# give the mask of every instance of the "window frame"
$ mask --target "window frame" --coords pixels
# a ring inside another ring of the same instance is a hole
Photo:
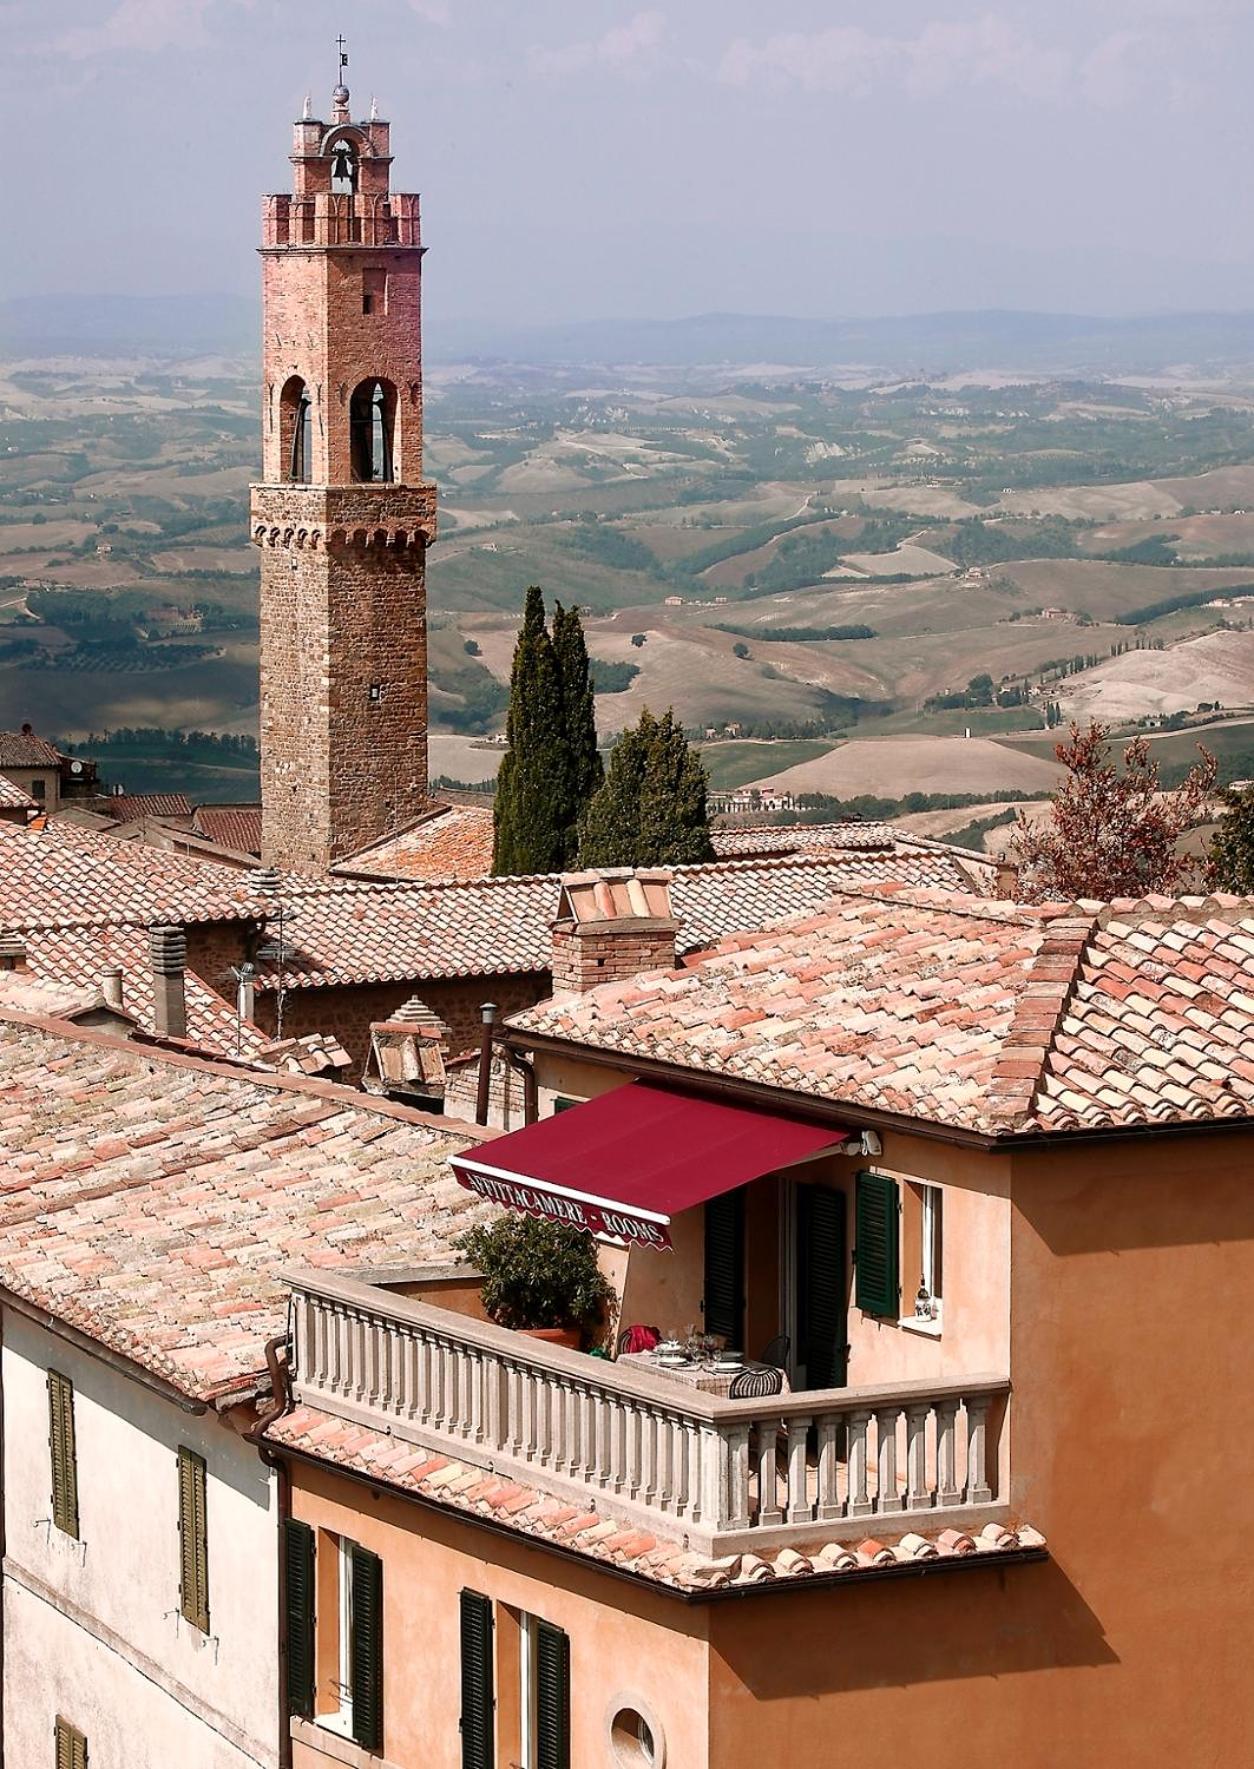
[[[75,1405],[75,1392],[72,1380],[61,1371],[50,1368],[46,1371],[49,1413],[50,1490],[53,1526],[73,1540],[81,1540],[78,1492]]]

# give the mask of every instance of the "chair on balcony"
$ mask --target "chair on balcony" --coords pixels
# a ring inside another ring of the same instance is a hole
[[[617,1342],[617,1355],[654,1350],[661,1343],[662,1335],[660,1329],[654,1326],[634,1323],[619,1334]]]
[[[786,1369],[790,1350],[790,1336],[782,1332],[772,1339],[761,1353],[758,1362],[782,1370]]]
[[[781,1367],[751,1367],[739,1371],[733,1378],[729,1386],[727,1399],[731,1400],[764,1398],[782,1393],[784,1377]]]

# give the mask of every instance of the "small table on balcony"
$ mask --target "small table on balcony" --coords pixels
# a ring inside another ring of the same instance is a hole
[[[627,1368],[674,1380],[702,1392],[726,1398],[737,1371],[728,1371],[716,1368],[713,1357],[695,1357],[683,1365],[660,1362],[656,1351],[620,1353],[617,1363]],[[771,1367],[746,1358],[740,1369],[759,1370]],[[791,1391],[787,1374],[782,1372],[783,1392]]]

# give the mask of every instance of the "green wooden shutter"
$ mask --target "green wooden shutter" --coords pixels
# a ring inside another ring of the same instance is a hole
[[[856,1227],[855,1267],[856,1271],[856,1305],[867,1314],[897,1317],[900,1307],[898,1189],[894,1180],[869,1172],[857,1174],[855,1207]]]
[[[209,1623],[206,1464],[202,1456],[181,1446],[178,1450],[180,1565],[180,1603],[183,1616],[202,1632],[209,1633]]]
[[[745,1198],[743,1188],[707,1200],[704,1210],[704,1329],[709,1334],[721,1336],[733,1347],[744,1350],[744,1325],[745,1303],[744,1284]]]
[[[87,1769],[87,1745],[85,1736],[59,1716],[55,1723],[55,1747],[56,1769]]]
[[[49,1433],[53,1520],[56,1528],[73,1537],[78,1538],[79,1528],[73,1386],[69,1379],[58,1372],[49,1370],[47,1378],[49,1402]]]
[[[570,1769],[570,1707],[569,1640],[565,1633],[544,1621],[537,1624],[536,1651],[537,1769]]]
[[[377,1555],[353,1543],[351,1550],[351,1628],[350,1654],[352,1727],[354,1740],[366,1750],[381,1751],[383,1735],[383,1645],[382,1562]]]
[[[462,1769],[494,1769],[494,1707],[492,1653],[492,1605],[488,1598],[469,1590],[462,1590],[460,1600]]]
[[[315,1670],[315,1555],[314,1532],[307,1523],[289,1518],[284,1525],[284,1591],[287,1650],[287,1697],[289,1713],[309,1718],[314,1714]]]
[[[797,1279],[800,1300],[797,1357],[805,1372],[806,1386],[810,1389],[843,1386],[847,1379],[847,1291],[845,1213],[845,1193],[814,1185],[799,1185],[797,1189]]]

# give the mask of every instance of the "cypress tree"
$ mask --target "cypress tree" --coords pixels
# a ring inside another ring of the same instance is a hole
[[[714,857],[708,828],[707,776],[698,755],[690,747],[670,708],[660,721],[645,708],[636,727],[623,732],[614,747],[604,784],[591,800],[580,822],[579,863],[591,867],[672,865],[692,863]]]
[[[569,799],[566,768],[562,694],[557,661],[545,621],[543,594],[537,585],[527,589],[524,616],[514,654],[507,724],[508,749],[499,772],[495,803],[493,872],[499,876],[560,871],[566,860],[566,809]]]
[[[565,826],[563,865],[574,865],[578,846],[578,818],[603,782],[603,767],[598,748],[590,665],[578,607],[564,609],[560,603],[555,605],[552,627],[552,644],[557,667],[562,702],[567,792],[563,814]]]
[[[1244,895],[1254,893],[1254,786],[1224,788],[1221,795],[1225,807],[1210,846],[1207,882],[1209,887]]]

